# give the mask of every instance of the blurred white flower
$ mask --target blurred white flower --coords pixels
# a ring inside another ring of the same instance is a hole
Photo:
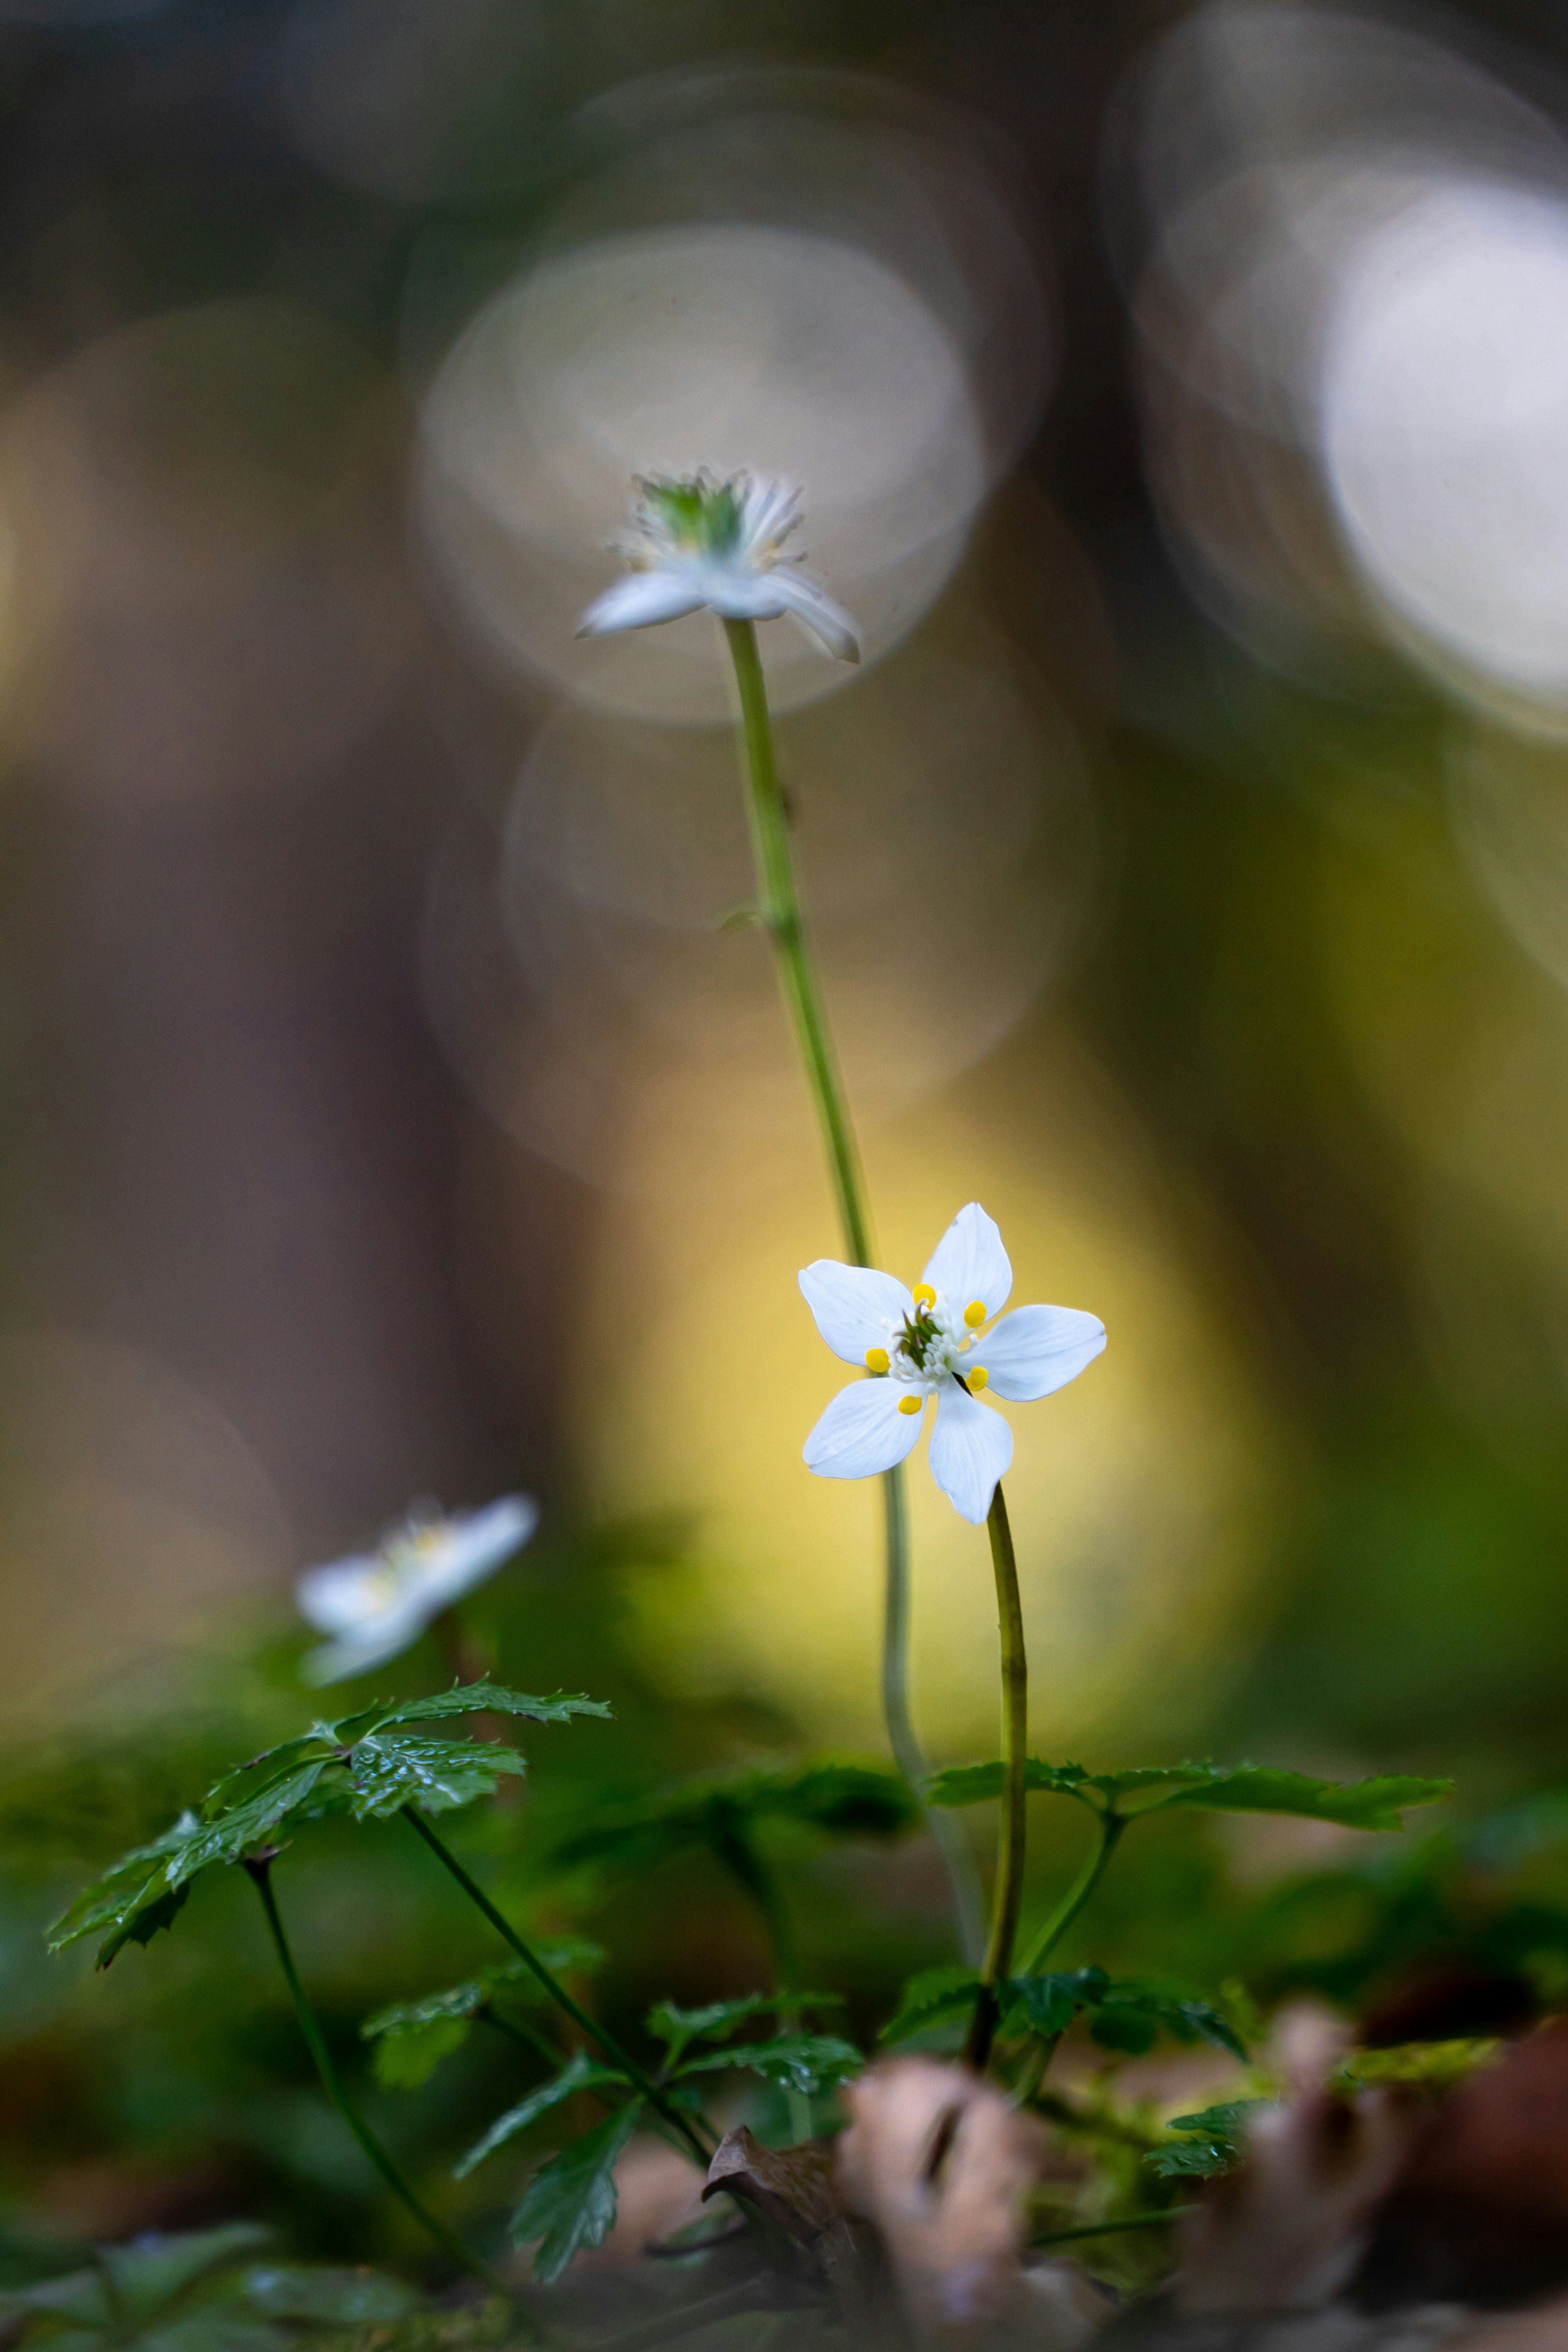
[[[415,1513],[385,1538],[375,1554],[354,1556],[308,1570],[296,1581],[296,1600],[301,1613],[316,1630],[333,1637],[301,1660],[302,1678],[319,1685],[364,1673],[409,1647],[441,1612],[487,1578],[533,1534],[538,1508],[529,1496],[507,1496],[473,1514],[427,1517]]]
[[[853,622],[781,549],[800,520],[800,492],[785,483],[738,474],[721,481],[704,471],[685,479],[640,478],[632,534],[619,545],[631,572],[593,602],[582,615],[579,635],[605,635],[665,622],[706,607],[726,619],[765,620],[789,614],[830,654],[845,662],[858,662],[859,646]]]
[[[927,1398],[937,1407],[929,1452],[931,1473],[961,1517],[977,1525],[986,1519],[997,1483],[1011,1464],[1012,1431],[978,1396],[985,1388],[1009,1402],[1038,1400],[1073,1380],[1105,1346],[1104,1327],[1090,1313],[1055,1306],[1025,1306],[992,1323],[1011,1292],[1012,1272],[997,1224],[974,1202],[956,1216],[913,1292],[890,1275],[825,1259],[800,1273],[800,1286],[824,1340],[843,1361],[862,1364],[873,1377],[843,1388],[821,1418],[803,1448],[806,1465],[819,1475],[852,1479],[882,1473],[906,1457],[919,1436]]]

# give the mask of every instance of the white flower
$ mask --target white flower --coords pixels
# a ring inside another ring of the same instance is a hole
[[[632,536],[618,545],[632,571],[589,606],[580,624],[579,635],[604,635],[673,620],[706,606],[726,619],[766,620],[789,614],[828,652],[847,663],[860,659],[857,635],[851,618],[781,549],[799,520],[800,492],[785,483],[738,474],[721,481],[704,471],[685,479],[639,478]]]
[[[296,1601],[302,1614],[316,1630],[334,1637],[303,1658],[300,1674],[312,1684],[328,1685],[370,1670],[411,1645],[443,1610],[485,1580],[532,1535],[539,1514],[532,1498],[510,1496],[472,1514],[432,1517],[414,1514],[384,1538],[377,1553],[345,1559],[308,1571],[296,1581]]]
[[[1092,1313],[1054,1306],[1025,1306],[994,1322],[1010,1293],[1013,1274],[997,1224],[973,1202],[955,1217],[913,1292],[889,1274],[821,1259],[801,1272],[799,1283],[824,1340],[843,1361],[863,1364],[873,1377],[850,1384],[831,1403],[805,1443],[804,1462],[819,1475],[853,1479],[884,1472],[907,1456],[920,1434],[927,1399],[937,1407],[929,1451],[932,1475],[960,1515],[976,1525],[986,1519],[997,1484],[1011,1464],[1012,1431],[978,1396],[982,1389],[1016,1402],[1041,1398],[1073,1380],[1105,1346],[1104,1327]]]

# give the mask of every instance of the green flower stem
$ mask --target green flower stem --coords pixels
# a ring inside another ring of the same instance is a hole
[[[1041,1927],[1022,1963],[1020,1974],[1034,1974],[1087,1904],[1111,1860],[1128,1821],[1110,1808],[1098,1811],[1098,1832],[1096,1843],[1073,1883]]]
[[[328,2095],[370,2162],[407,2210],[452,2260],[477,2278],[491,2293],[516,2302],[512,2288],[423,2203],[387,2150],[371,2131],[347,2092],[296,1968],[270,1880],[271,1859],[247,1861],[246,1866],[257,1889],[278,1959],[304,2038]]]
[[[1004,1774],[998,1864],[992,1899],[990,1935],[981,1970],[981,1989],[975,2008],[965,2053],[967,2063],[978,2072],[986,2066],[998,2021],[998,1986],[1009,1975],[1021,1901],[1026,1829],[1027,1666],[1021,1604],[1014,1549],[1002,1486],[998,1481],[988,1518],[998,1599],[1002,1694],[1001,1749]]]
[[[724,626],[735,672],[740,709],[747,809],[758,888],[758,915],[772,943],[780,982],[820,1127],[849,1261],[863,1267],[873,1263],[871,1226],[858,1149],[801,908],[790,840],[789,812],[778,771],[766,687],[754,622],[726,619]],[[909,1546],[902,1466],[883,1474],[886,1591],[882,1685],[888,1738],[897,1766],[917,1795],[929,1772],[914,1729],[908,1690]],[[983,1909],[976,1867],[962,1822],[947,1813],[926,1809],[924,1816],[949,1874],[960,1947],[968,1960],[981,1950]]]
[[[550,1997],[625,2076],[664,2121],[677,2132],[706,2171],[713,2152],[713,2145],[706,2143],[691,2116],[685,2114],[632,2057],[604,2026],[591,2019],[519,1936],[415,1808],[404,1806],[402,1814],[469,1896],[496,1930],[535,1975]]]
[[[758,889],[758,914],[773,942],[782,985],[818,1117],[851,1260],[861,1266],[872,1264],[870,1224],[863,1196],[863,1179],[816,971],[807,942],[789,839],[789,814],[778,774],[764,676],[753,622],[727,619],[724,623],[737,679],[748,785],[747,808]]]

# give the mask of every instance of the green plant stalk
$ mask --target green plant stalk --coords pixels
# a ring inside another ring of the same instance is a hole
[[[375,2170],[413,2217],[451,2259],[479,2280],[491,2292],[515,2303],[513,2292],[500,2275],[465,2246],[460,2238],[424,2205],[389,2153],[369,2128],[346,2090],[297,1969],[270,1881],[269,1858],[245,1864],[259,1895],[280,1966],[303,2036],[328,2095]]]
[[[706,2144],[695,2125],[602,2025],[591,2018],[519,1936],[419,1812],[406,1805],[402,1813],[514,1952],[527,1965],[557,2004],[601,2051],[663,2119],[678,2133],[706,2171],[713,2153],[713,2146]]]
[[[754,622],[725,619],[724,626],[736,677],[740,709],[746,805],[758,887],[758,915],[772,943],[779,976],[822,1139],[848,1259],[861,1267],[873,1264],[871,1226],[858,1149],[801,908],[789,835],[789,812],[778,771],[766,687]],[[909,1700],[909,1544],[902,1465],[883,1475],[885,1598],[882,1694],[890,1748],[899,1769],[918,1796],[929,1772],[915,1731]],[[983,1939],[983,1907],[974,1860],[962,1822],[949,1813],[922,1808],[949,1877],[959,1945],[966,1960],[977,1959]]]
[[[1021,1965],[1020,1974],[1034,1974],[1090,1900],[1110,1862],[1128,1819],[1109,1808],[1097,1811],[1098,1834],[1096,1843],[1078,1875],[1042,1926]]]
[[[992,1898],[990,1934],[981,1970],[981,1983],[966,2046],[966,2060],[977,2073],[986,2066],[998,2021],[998,1987],[1009,1975],[1021,1903],[1026,1831],[1027,1666],[1021,1604],[1014,1549],[1002,1486],[998,1479],[987,1517],[998,1598],[1002,1700],[1001,1728],[1003,1786],[998,1863]]]

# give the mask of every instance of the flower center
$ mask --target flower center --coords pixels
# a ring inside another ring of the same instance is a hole
[[[741,484],[736,480],[718,483],[701,476],[676,481],[647,481],[642,487],[649,511],[678,550],[705,556],[723,557],[734,554],[742,536],[744,508]]]

